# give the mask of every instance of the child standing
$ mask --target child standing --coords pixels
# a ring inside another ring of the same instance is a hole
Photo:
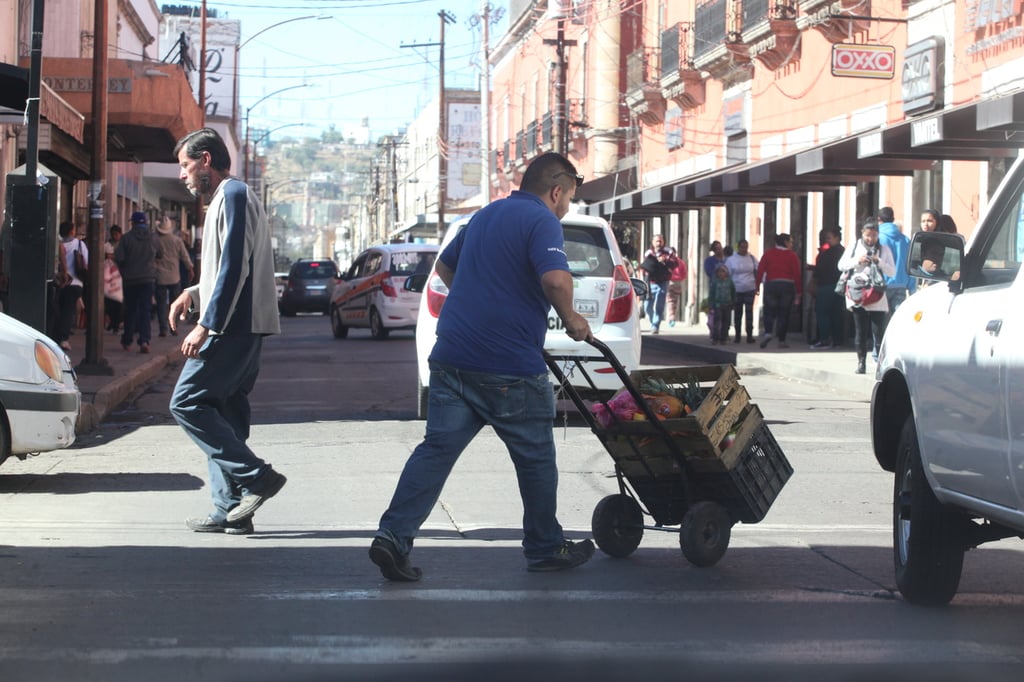
[[[722,262],[715,268],[715,276],[711,281],[708,302],[709,311],[712,311],[712,328],[711,332],[713,345],[723,344],[727,341],[730,323],[730,314],[733,310],[736,298],[735,287],[730,275],[728,267]]]

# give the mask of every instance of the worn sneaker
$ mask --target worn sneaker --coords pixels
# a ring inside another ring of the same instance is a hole
[[[271,469],[264,475],[266,481],[263,487],[259,492],[245,494],[238,505],[229,511],[226,518],[229,523],[235,523],[253,515],[262,504],[275,495],[281,490],[287,481],[285,476]]]
[[[758,346],[762,349],[766,348],[768,344],[773,337],[772,333],[765,333],[761,338]]]
[[[832,344],[826,343],[819,341],[809,346],[810,349],[815,350],[826,349],[830,349],[835,346]]]
[[[389,580],[399,582],[415,582],[420,580],[422,573],[420,569],[411,565],[408,555],[402,555],[390,539],[383,537],[375,537],[369,550],[369,556],[372,562],[379,567],[383,576]]]
[[[587,562],[593,556],[595,549],[593,542],[589,539],[579,542],[565,541],[562,546],[551,556],[540,559],[532,559],[528,561],[527,570],[531,572],[547,572],[558,571],[577,567]]]
[[[200,533],[224,533],[230,535],[246,535],[254,533],[253,517],[251,516],[238,523],[232,523],[225,521],[216,521],[211,515],[204,518],[200,517],[194,517],[186,519],[186,525],[189,530]]]

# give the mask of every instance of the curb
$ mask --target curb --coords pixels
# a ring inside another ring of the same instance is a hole
[[[849,374],[845,373],[812,367],[786,360],[786,354],[762,353],[742,353],[675,340],[671,337],[644,335],[641,340],[645,347],[666,352],[684,352],[686,357],[714,364],[733,364],[741,373],[745,370],[759,369],[784,377],[814,383],[826,388],[838,390],[860,396],[866,400],[870,399],[875,383],[874,374],[858,375],[853,373],[855,362],[851,353]]]
[[[91,401],[87,402],[83,400],[76,425],[76,435],[82,435],[90,432],[106,419],[109,414],[122,405],[132,393],[151,381],[167,367],[179,350],[175,349],[162,355],[156,354],[153,358],[134,368],[122,376],[117,377],[96,391]]]

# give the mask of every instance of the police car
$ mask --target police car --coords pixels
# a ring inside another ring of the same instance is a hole
[[[595,337],[605,343],[629,372],[639,367],[641,351],[640,320],[635,287],[644,292],[647,287],[641,280],[630,279],[613,232],[604,219],[569,212],[562,220],[566,254],[574,285],[574,309],[588,321]],[[416,328],[416,338],[418,369],[418,417],[426,418],[429,378],[428,358],[436,339],[437,320],[449,290],[432,269],[423,288]],[[589,345],[571,340],[565,332],[560,318],[552,308],[549,312],[545,349],[555,355],[593,355],[593,350]],[[623,386],[608,363],[587,364],[587,371],[601,392],[609,395]],[[472,216],[468,215],[453,221],[447,230],[441,246],[441,252],[469,222]],[[581,377],[569,378],[584,394],[590,387]]]

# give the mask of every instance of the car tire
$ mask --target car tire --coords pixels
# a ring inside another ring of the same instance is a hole
[[[592,532],[597,546],[607,555],[617,558],[627,557],[637,549],[643,537],[643,513],[638,503],[630,496],[621,493],[604,497],[596,506],[592,516]]]
[[[961,576],[966,543],[967,517],[955,509],[941,504],[930,487],[924,472],[914,420],[911,415],[903,426],[898,447],[893,499],[893,552],[896,582],[899,591],[908,602],[919,605],[932,606],[948,604],[956,594]]]
[[[348,333],[348,327],[344,325],[341,318],[340,311],[337,307],[332,307],[330,314],[330,318],[332,333],[335,339],[343,339],[347,337]]]
[[[680,547],[685,558],[693,565],[699,567],[709,567],[714,565],[721,559],[728,547],[731,533],[732,521],[728,511],[719,503],[708,501],[701,501],[690,507],[684,515],[679,534]]]
[[[429,387],[423,385],[421,379],[417,375],[417,419],[422,420],[426,420],[427,418],[429,401]]]
[[[369,325],[371,336],[374,340],[383,340],[387,338],[389,334],[389,330],[385,327],[384,327],[382,319],[378,311],[375,307],[371,307],[369,315]]]

